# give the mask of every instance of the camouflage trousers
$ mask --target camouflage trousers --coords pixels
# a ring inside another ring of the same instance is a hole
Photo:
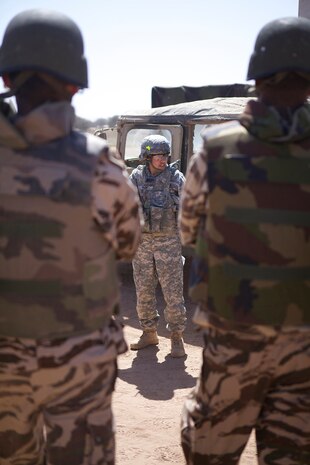
[[[166,304],[164,315],[168,331],[184,330],[186,321],[186,312],[183,295],[183,261],[181,244],[177,233],[174,235],[143,234],[141,243],[133,260],[133,275],[136,288],[137,302],[137,311],[140,324],[142,329],[156,328],[159,319],[159,315],[156,305],[156,288],[159,281]]]
[[[116,359],[117,353],[125,351],[126,347],[120,327],[111,326],[87,335],[54,341],[10,338],[0,338],[0,465],[40,465],[44,464],[57,465],[115,465],[114,434],[111,400],[117,372]]]
[[[254,427],[255,430],[259,465],[310,465],[310,329],[298,331],[292,329],[275,331],[272,327],[269,336],[252,327],[251,332],[235,331],[220,331],[214,328],[209,328],[206,333],[201,372],[195,388],[186,399],[182,417],[181,433],[182,445],[187,465],[236,465]]]

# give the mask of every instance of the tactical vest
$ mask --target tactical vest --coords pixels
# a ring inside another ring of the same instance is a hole
[[[207,218],[198,238],[191,280],[191,295],[207,312],[209,322],[214,314],[232,323],[295,326],[310,325],[310,139],[297,144],[268,144],[250,136],[245,129],[238,125],[234,130],[228,130],[226,135],[208,138],[206,145],[208,155],[207,178],[209,189]]]
[[[38,147],[30,147],[20,151],[0,147],[0,237],[1,243],[0,266],[0,335],[30,338],[57,338],[86,333],[102,327],[108,323],[118,304],[117,276],[114,252],[95,226],[91,216],[91,182],[97,158],[105,143],[99,139],[73,132],[66,137]]]
[[[178,192],[178,186],[173,176],[176,169],[169,166],[163,172],[156,176],[151,175],[146,166],[139,165],[135,171],[134,179],[138,190],[143,210],[145,224],[142,232],[163,233],[168,233],[175,232],[177,227],[177,200],[175,192]]]

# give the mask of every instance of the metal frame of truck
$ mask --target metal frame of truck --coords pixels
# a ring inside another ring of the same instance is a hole
[[[146,131],[155,132],[169,131],[171,138],[171,163],[180,159],[180,170],[185,173],[190,158],[193,154],[195,150],[194,143],[195,130],[199,127],[200,129],[214,124],[218,124],[228,121],[237,119],[244,109],[249,97],[227,97],[225,98],[218,98],[189,102],[146,110],[133,112],[128,112],[119,116],[116,127],[112,130],[117,133],[116,140],[114,144],[130,170],[140,163],[138,159],[139,153],[139,149],[138,144],[135,156],[126,157],[126,145],[128,140],[128,136],[132,130],[144,132]]]

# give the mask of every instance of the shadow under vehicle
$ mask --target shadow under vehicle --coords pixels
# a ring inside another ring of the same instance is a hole
[[[254,97],[219,97],[217,98],[187,102],[145,110],[125,113],[118,117],[116,127],[103,130],[110,145],[116,147],[127,167],[129,173],[142,162],[139,160],[140,146],[143,138],[151,134],[161,134],[168,139],[171,145],[171,152],[170,163],[177,162],[181,171],[185,174],[190,157],[200,148],[202,142],[201,133],[206,128],[214,124],[218,124],[235,119],[241,114],[248,100]]]

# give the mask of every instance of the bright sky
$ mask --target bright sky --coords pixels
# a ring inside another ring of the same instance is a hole
[[[70,16],[79,26],[83,33],[89,72],[89,87],[74,98],[73,102],[78,116],[92,120],[115,115],[128,110],[147,108],[151,107],[151,87],[156,86],[174,87],[183,85],[194,86],[239,83],[245,83],[248,60],[251,53],[257,33],[264,24],[276,18],[288,16],[298,16],[298,0],[191,0],[18,0],[1,0],[0,31],[1,42],[6,25],[13,16],[23,10],[40,7],[57,10]]]

